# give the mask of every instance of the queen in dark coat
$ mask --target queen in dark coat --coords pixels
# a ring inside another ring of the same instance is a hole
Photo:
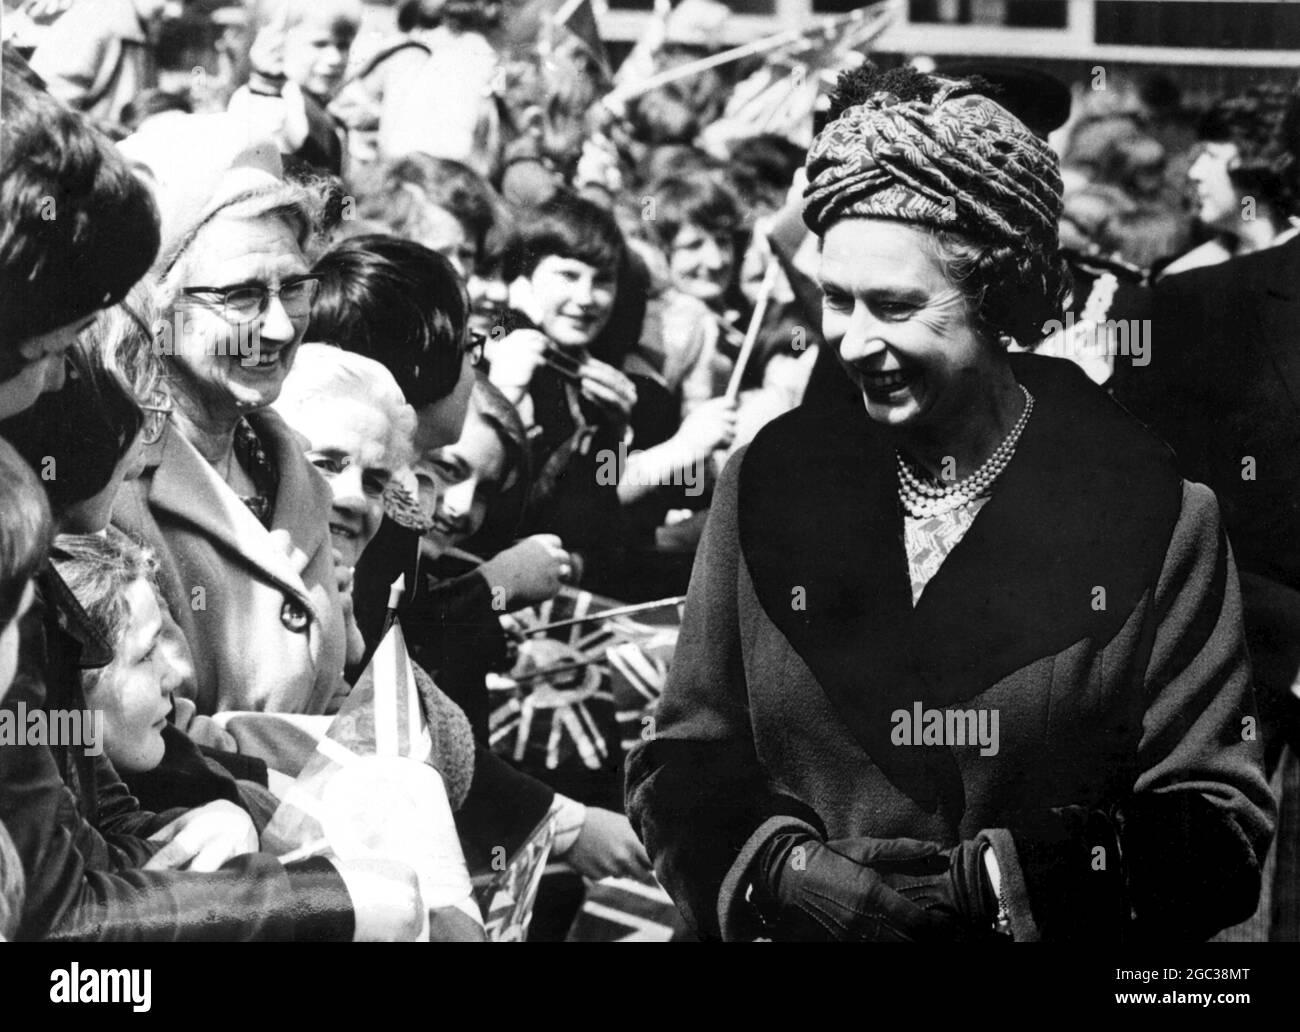
[[[1274,809],[1261,770],[1237,576],[1211,491],[1180,479],[1169,452],[1068,362],[1006,351],[1010,338],[1031,347],[1061,309],[1068,283],[1056,236],[1061,184],[1055,154],[1011,115],[968,83],[866,68],[841,78],[830,122],[809,151],[805,219],[822,240],[823,334],[858,391],[851,405],[799,408],[766,427],[723,473],[695,567],[679,648],[653,733],[629,758],[627,807],[664,885],[702,937],[905,941],[1202,939],[1253,911]]]

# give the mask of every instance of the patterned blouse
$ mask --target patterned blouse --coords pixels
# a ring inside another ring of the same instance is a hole
[[[926,517],[915,517],[904,513],[904,538],[912,589],[913,605],[917,604],[925,587],[938,571],[944,560],[965,534],[990,496],[985,495],[944,514]]]

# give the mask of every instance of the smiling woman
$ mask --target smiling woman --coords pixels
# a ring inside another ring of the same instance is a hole
[[[407,402],[391,373],[372,359],[323,344],[303,344],[300,364],[288,379],[276,407],[290,427],[307,441],[306,458],[325,476],[333,496],[330,524],[336,563],[354,568],[366,546],[376,533],[384,514],[384,495],[395,474],[405,468],[412,454],[417,414]]]
[[[704,937],[902,941],[1201,939],[1253,911],[1272,813],[1256,743],[1239,732],[1255,721],[1236,576],[1209,489],[1180,481],[1168,452],[1068,361],[1007,353],[1007,337],[1032,348],[1063,299],[1066,279],[1056,234],[1061,186],[1055,154],[1018,120],[968,82],[865,67],[840,78],[828,125],[809,150],[804,220],[822,238],[823,334],[862,402],[851,408],[800,408],[770,423],[726,467],[714,496],[655,733],[628,757],[628,808],[667,890]],[[896,713],[958,708],[1001,729],[997,750],[968,739],[916,747],[893,736]]]
[[[217,178],[212,197],[163,222],[170,227],[162,261],[160,296],[164,324],[176,327],[171,355],[165,357],[167,385],[174,407],[161,438],[146,450],[143,475],[120,495],[113,522],[155,550],[161,592],[193,650],[194,672],[179,688],[203,716],[247,710],[300,714],[323,714],[343,689],[344,641],[331,544],[323,516],[329,510],[329,495],[280,417],[271,410],[295,361],[317,286],[301,249],[312,227],[303,193],[279,180],[274,155],[255,149],[263,167],[238,167]],[[240,747],[292,768],[293,761],[277,754],[277,742],[249,739]]]

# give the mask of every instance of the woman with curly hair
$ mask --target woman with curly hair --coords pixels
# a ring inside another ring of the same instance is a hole
[[[1173,261],[1161,271],[1169,276],[1283,243],[1298,233],[1292,219],[1300,213],[1300,116],[1295,91],[1278,84],[1262,84],[1215,104],[1201,122],[1199,153],[1187,172],[1195,213],[1201,224],[1214,235],[1211,239]]]
[[[665,886],[701,936],[728,939],[923,941],[1201,939],[1253,910],[1272,809],[1252,733],[1254,710],[1236,574],[1210,490],[1181,480],[1167,451],[1069,362],[1007,351],[1009,339],[1031,348],[1061,309],[1068,280],[1057,239],[1061,186],[1056,155],[1011,114],[968,82],[866,68],[842,76],[828,124],[808,153],[804,219],[820,238],[824,336],[855,389],[856,404],[799,408],[767,425],[722,474],[694,571],[679,644],[654,731],[628,760],[629,812]]]

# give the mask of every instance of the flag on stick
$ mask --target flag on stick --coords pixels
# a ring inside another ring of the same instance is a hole
[[[435,941],[483,941],[486,936],[442,779],[431,763],[432,743],[400,624],[394,622],[311,758],[284,797],[263,835],[264,846],[283,858],[330,854],[344,860],[374,858],[400,860],[416,871],[428,913],[428,938]]]

